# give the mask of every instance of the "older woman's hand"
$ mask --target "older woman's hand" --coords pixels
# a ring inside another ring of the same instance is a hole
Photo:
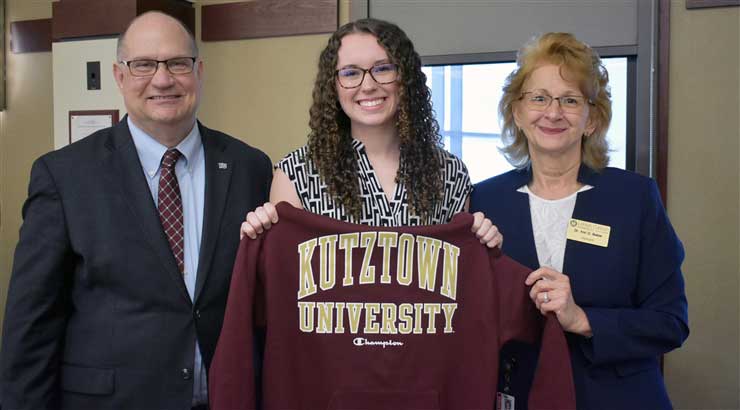
[[[531,287],[529,296],[543,315],[553,311],[565,331],[588,337],[592,337],[592,330],[588,318],[582,308],[575,303],[572,295],[569,277],[562,273],[547,267],[542,267],[529,274],[524,283]]]
[[[241,225],[240,234],[240,239],[242,239],[245,235],[252,239],[254,239],[260,234],[266,230],[269,230],[273,224],[278,222],[278,215],[275,206],[269,202],[267,202],[262,206],[258,207],[253,211],[248,213],[244,221]]]
[[[480,242],[490,248],[501,247],[503,242],[503,237],[496,226],[487,218],[486,219],[482,212],[476,212],[473,214],[474,220],[470,230],[475,233]]]

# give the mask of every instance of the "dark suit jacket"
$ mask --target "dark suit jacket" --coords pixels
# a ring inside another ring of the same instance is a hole
[[[5,315],[0,373],[4,409],[190,409],[193,390],[193,366],[196,337],[206,366],[210,365],[222,324],[233,264],[239,241],[239,227],[247,212],[267,201],[272,172],[270,160],[264,153],[220,132],[199,125],[206,159],[204,217],[195,295],[192,303],[163,230],[125,119],[116,126],[98,132],[77,143],[42,156],[33,165],[27,201],[23,209],[24,220],[16,250]]]
[[[595,188],[578,194],[572,218],[611,226],[610,238],[606,248],[570,240],[566,244],[563,272],[569,276],[574,300],[586,312],[593,330],[593,338],[589,339],[568,333],[578,408],[599,410],[618,409],[670,409],[671,405],[664,386],[659,366],[659,356],[681,345],[688,335],[687,302],[680,268],[684,255],[683,248],[668,219],[653,180],[633,173],[608,167],[599,174],[582,165],[578,180]],[[534,270],[539,267],[533,235],[528,194],[516,191],[532,179],[529,170],[515,170],[476,184],[471,199],[471,211],[481,211],[497,225],[504,236],[503,251],[514,259]],[[515,394],[526,396],[526,381],[534,356],[524,348],[516,347],[508,352],[518,357],[519,377],[513,380]]]

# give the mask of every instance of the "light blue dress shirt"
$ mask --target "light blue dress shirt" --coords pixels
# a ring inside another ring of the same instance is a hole
[[[176,164],[175,171],[180,189],[183,208],[184,230],[184,267],[185,271],[183,277],[187,289],[192,301],[194,297],[203,222],[205,190],[205,164],[204,151],[197,123],[184,140],[175,147],[182,155]],[[160,165],[162,157],[168,149],[136,126],[128,117],[128,124],[143,170],[146,176],[155,206],[158,201],[158,186],[160,175]],[[206,371],[200,351],[198,341],[196,340],[194,367],[193,405],[207,404],[207,388]]]

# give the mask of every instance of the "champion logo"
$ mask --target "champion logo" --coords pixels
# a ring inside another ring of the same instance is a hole
[[[358,337],[358,338],[353,339],[353,344],[356,346],[380,346],[384,349],[387,347],[393,347],[402,346],[405,344],[402,342],[390,340],[378,341],[372,341],[365,338]]]

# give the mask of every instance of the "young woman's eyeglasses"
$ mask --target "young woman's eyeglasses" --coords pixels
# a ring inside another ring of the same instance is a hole
[[[379,84],[388,84],[397,80],[398,76],[398,67],[392,63],[385,63],[372,66],[368,69],[364,69],[357,67],[349,67],[336,70],[336,75],[341,87],[346,88],[355,88],[360,86],[364,80],[366,73],[369,73],[373,80]]]
[[[572,113],[580,113],[583,107],[587,103],[593,105],[593,104],[586,96],[572,95],[567,95],[559,97],[553,97],[550,95],[540,91],[531,91],[522,93],[520,99],[524,101],[527,108],[538,111],[544,111],[549,107],[553,100],[557,100],[561,109],[565,112]]]
[[[126,65],[133,76],[141,77],[152,76],[157,72],[160,63],[164,63],[169,73],[175,75],[190,74],[193,70],[196,57],[177,57],[166,60],[141,59],[126,61],[121,61],[121,63]]]

